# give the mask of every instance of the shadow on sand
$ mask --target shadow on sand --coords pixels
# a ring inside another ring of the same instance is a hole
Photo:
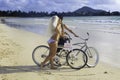
[[[42,70],[41,71],[40,67],[34,65],[31,65],[27,66],[1,66],[0,69],[0,74],[6,74],[15,73],[28,72],[42,72],[40,71],[44,72],[48,71],[46,72],[53,72],[57,73],[62,72],[72,72],[77,70],[66,67],[62,67],[54,70],[49,69],[51,68],[46,68]]]
[[[6,74],[13,73],[26,72],[32,72],[40,70],[40,68],[36,66],[1,66],[0,69],[0,74]]]

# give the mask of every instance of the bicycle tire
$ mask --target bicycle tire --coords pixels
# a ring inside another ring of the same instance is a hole
[[[86,51],[86,52],[88,59],[87,66],[90,67],[94,67],[98,64],[99,60],[99,55],[97,50],[93,47],[88,47]]]
[[[39,45],[41,46],[37,46],[33,51],[32,54],[32,58],[35,64],[40,67],[41,62],[44,62],[42,61],[46,59],[45,58],[49,55],[49,47],[45,45]],[[49,62],[44,65],[45,66],[49,64]]]
[[[66,64],[66,58],[68,51],[67,51],[63,49],[64,50],[62,50],[56,54],[56,55],[53,60],[54,60],[54,65],[58,67]],[[55,61],[56,57],[58,57],[58,64],[57,61],[56,59]]]
[[[87,56],[83,50],[79,49],[74,49],[68,53],[66,57],[67,64],[73,69],[78,69],[76,70],[81,69],[84,67],[85,67],[86,63],[87,65],[87,59],[88,61]],[[74,63],[75,65],[75,66],[73,65]],[[77,64],[79,66],[76,66]],[[76,53],[77,53],[77,54],[76,55]],[[70,62],[70,60],[71,60],[71,61]],[[76,63],[75,64],[75,62],[76,62]]]

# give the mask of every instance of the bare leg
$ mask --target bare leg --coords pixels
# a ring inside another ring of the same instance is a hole
[[[51,48],[50,46],[51,55],[50,60],[51,68],[54,69],[53,59],[56,54],[57,48],[57,43],[55,43],[55,44],[51,46],[50,44]]]
[[[41,64],[41,69],[45,63],[49,61],[50,61],[51,67],[52,68],[54,68],[53,59],[56,53],[57,47],[57,43],[51,43],[50,45],[49,43],[50,49],[50,50],[49,54],[46,58]]]

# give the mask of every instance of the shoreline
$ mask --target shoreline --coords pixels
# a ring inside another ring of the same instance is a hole
[[[0,22],[0,80],[57,80],[55,79],[60,80],[62,79],[67,80],[118,80],[120,79],[119,74],[120,76],[120,68],[114,67],[108,64],[101,62],[99,62],[97,66],[94,68],[88,68],[86,67],[80,70],[76,70],[70,69],[71,68],[66,69],[62,67],[58,70],[49,70],[51,69],[45,70],[40,70],[40,68],[35,65],[32,60],[32,52],[35,47],[41,44],[46,44],[47,46],[46,40],[47,42],[47,37],[40,35],[39,35],[29,32],[21,30],[19,30],[12,28],[9,27],[4,24],[1,24]]]

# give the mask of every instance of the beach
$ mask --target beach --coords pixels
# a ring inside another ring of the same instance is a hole
[[[32,52],[35,47],[42,44],[48,45],[47,44],[48,37],[47,37],[43,35],[37,34],[23,30],[12,28],[5,24],[0,23],[0,80],[119,80],[120,78],[120,67],[113,66],[112,64],[106,63],[101,60],[105,58],[100,56],[105,56],[103,55],[105,54],[101,53],[101,50],[106,49],[103,47],[99,49],[100,58],[102,58],[98,64],[95,68],[90,68],[86,67],[80,70],[75,70],[68,67],[69,68],[60,67],[59,69],[55,70],[48,69],[44,70],[40,70],[40,68],[36,66],[32,59]],[[99,33],[96,35],[104,35],[108,36],[110,34],[108,33],[103,33],[105,34]],[[98,46],[100,46],[100,47],[104,45],[108,47],[109,47],[109,45],[100,43]],[[106,38],[102,39],[100,40],[110,40]],[[91,34],[95,33],[96,32],[91,32]],[[117,34],[111,34],[114,36]],[[95,44],[91,44],[95,46],[97,45]],[[91,36],[94,37],[95,37],[96,36]],[[91,42],[93,41],[92,39]],[[96,38],[92,38],[94,39]],[[97,40],[99,40],[98,38]],[[98,48],[97,46],[96,48]],[[119,46],[118,47],[119,49]]]

